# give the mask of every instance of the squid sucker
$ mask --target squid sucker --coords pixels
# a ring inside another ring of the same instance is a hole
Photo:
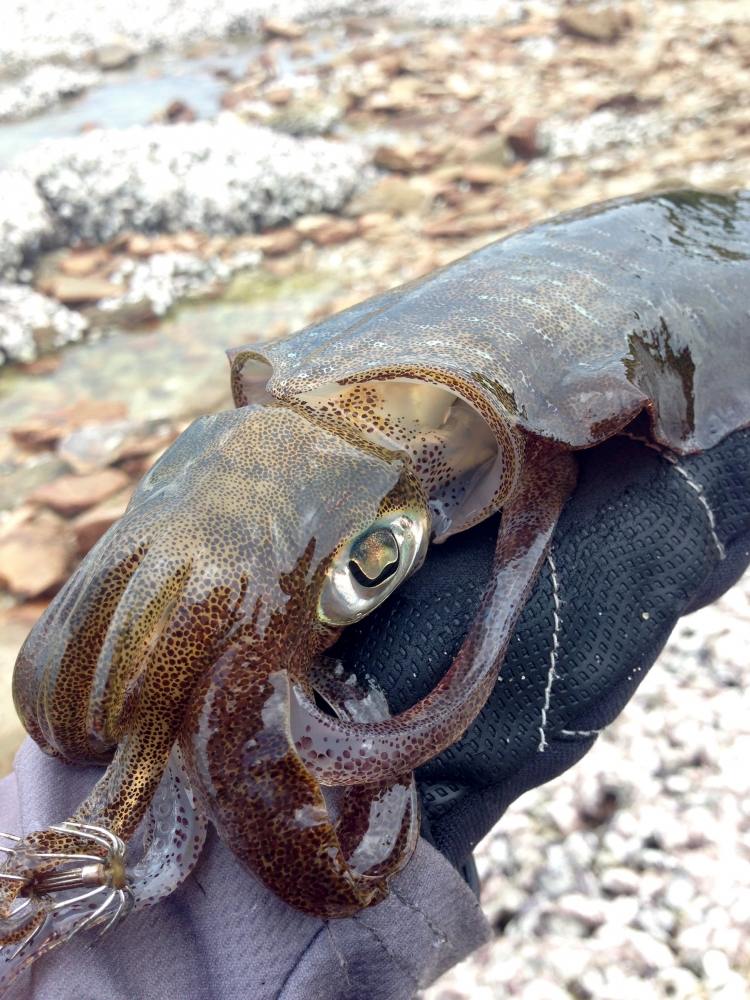
[[[750,421],[750,196],[680,191],[616,200],[554,218],[485,247],[425,277],[362,303],[283,340],[229,351],[235,409],[198,418],[143,478],[124,516],[100,540],[34,626],[18,657],[13,682],[15,705],[28,732],[43,750],[68,763],[101,763],[103,775],[76,812],[48,828],[3,840],[0,867],[0,983],[82,929],[113,927],[129,913],[171,894],[197,863],[209,821],[244,867],[293,907],[326,918],[347,917],[386,898],[390,880],[410,859],[420,826],[413,770],[459,739],[478,714],[496,683],[515,624],[549,548],[556,521],[576,482],[576,450],[596,446],[638,419],[656,447],[673,456],[704,451]],[[378,606],[423,563],[427,548],[501,511],[491,578],[465,640],[447,673],[422,701],[393,716],[380,689],[355,684],[327,652],[345,628]]]

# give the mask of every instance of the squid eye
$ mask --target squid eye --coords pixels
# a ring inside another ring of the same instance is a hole
[[[360,538],[353,544],[350,550],[349,570],[357,582],[365,588],[378,586],[398,571],[400,557],[400,549],[395,536],[388,527],[374,530]]]
[[[425,515],[397,512],[382,517],[365,531],[348,542],[336,556],[327,571],[318,603],[318,616],[321,621],[333,625],[349,624],[360,619],[380,604],[404,579],[420,565],[426,551],[429,534],[429,524]]]

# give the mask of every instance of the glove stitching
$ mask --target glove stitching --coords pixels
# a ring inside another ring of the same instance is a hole
[[[670,463],[696,494],[706,513],[709,525],[709,531],[720,561],[723,561],[726,557],[725,547],[719,538],[716,529],[716,520],[714,512],[709,503],[702,485],[691,477],[685,468],[681,466],[677,459],[657,445],[647,439],[629,432],[621,432],[619,436],[625,437],[642,444],[659,454],[662,458]]]
[[[325,929],[325,925],[320,927],[310,939],[306,945],[301,955],[296,959],[284,978],[277,994],[277,1000],[281,1000],[286,990],[288,984],[290,980],[300,967],[303,961]]]
[[[545,690],[541,716],[541,724],[539,728],[540,737],[538,745],[538,752],[544,752],[547,746],[546,729],[551,699],[551,694],[553,683],[557,675],[557,658],[559,646],[560,618],[559,584],[555,563],[550,552],[546,557],[546,561],[550,568],[552,585],[553,607],[553,625],[552,641],[549,658],[550,662]]]
[[[415,904],[405,898],[392,886],[391,891],[398,900],[411,911],[421,916],[432,933],[439,945],[448,943],[448,939],[444,931],[435,924],[427,914],[427,913]]]
[[[710,533],[718,554],[719,560],[722,561],[726,558],[726,552],[723,544],[720,540],[716,531],[716,522],[714,513],[706,497],[702,486],[696,481],[692,479],[688,473],[676,460],[669,458],[676,470],[690,486],[695,492],[699,500],[705,509],[709,523]]]
[[[336,957],[344,975],[346,986],[351,988],[352,984],[349,975],[349,969],[347,960],[341,949],[335,939],[329,920],[324,920],[324,927],[327,933],[331,947],[331,949]]]
[[[395,952],[390,949],[385,941],[372,926],[364,922],[359,913],[350,918],[362,927],[369,932],[385,953],[397,966],[414,984],[417,989],[421,986],[421,977],[417,971],[401,959]]]

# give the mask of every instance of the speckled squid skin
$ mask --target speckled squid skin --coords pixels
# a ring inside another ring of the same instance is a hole
[[[298,869],[306,871],[306,894],[297,905],[324,906],[334,915],[359,909],[382,897],[385,880],[360,877],[348,868],[338,841],[359,825],[354,802],[343,803],[337,829],[328,820],[322,793],[293,750],[284,707],[291,679],[304,686],[317,654],[333,642],[339,632],[316,622],[316,605],[321,576],[338,544],[387,511],[424,505],[421,487],[401,456],[356,439],[351,432],[335,435],[286,405],[271,405],[221,413],[198,420],[144,478],[117,530],[107,534],[50,607],[21,650],[14,675],[14,696],[25,725],[44,749],[67,760],[98,759],[116,749],[112,764],[75,817],[92,818],[127,841],[133,834],[158,784],[175,740],[181,741],[205,808],[239,855],[260,843],[294,840]],[[416,810],[402,795],[404,817],[395,824],[413,830]],[[326,869],[317,884],[313,868],[316,856]],[[403,864],[404,846],[395,854],[390,869]],[[391,781],[408,792],[411,778]],[[368,789],[367,801],[384,790]]]
[[[748,288],[750,284],[750,197],[677,193],[616,201],[547,222],[485,248],[417,282],[377,297],[278,343],[231,351],[235,411],[199,419],[145,477],[122,520],[101,540],[34,628],[18,659],[13,688],[21,719],[42,748],[68,761],[112,761],[77,816],[106,826],[128,841],[143,816],[175,744],[179,744],[201,809],[246,866],[292,905],[323,916],[345,916],[384,898],[390,876],[408,860],[417,827],[412,770],[456,740],[477,715],[496,681],[513,627],[546,552],[560,510],[575,485],[574,449],[596,445],[646,410],[657,442],[679,454],[704,449],[750,421]],[[421,510],[438,541],[502,509],[493,577],[471,630],[449,672],[425,699],[395,718],[343,705],[343,692],[320,657],[338,634],[315,613],[326,570],[342,546],[386,511]],[[74,841],[43,830],[27,843],[80,852]],[[3,911],[18,889],[0,884],[0,946]],[[314,690],[340,709],[334,718],[315,705]],[[371,834],[385,815],[388,837]]]
[[[496,413],[539,435],[577,448],[588,447],[611,435],[645,408],[650,412],[656,441],[680,453],[707,449],[749,420],[750,390],[748,375],[748,288],[750,284],[750,191],[730,195],[682,191],[606,202],[541,223],[485,247],[429,275],[368,300],[275,344],[253,345],[234,353],[233,387],[239,403],[246,397],[243,359],[263,356],[273,369],[268,391],[282,398],[294,397],[330,381],[354,383],[403,376],[440,380],[466,396],[490,419]]]

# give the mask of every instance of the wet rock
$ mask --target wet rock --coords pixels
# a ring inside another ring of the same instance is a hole
[[[123,68],[134,62],[137,54],[130,44],[124,41],[117,41],[102,45],[95,49],[93,54],[96,65],[105,72]]]
[[[602,874],[601,883],[603,892],[616,896],[637,894],[642,881],[641,877],[635,872],[630,869],[622,867],[609,868]]]
[[[653,939],[649,934],[628,927],[616,928],[612,924],[598,930],[596,939],[606,946],[614,947],[622,951],[633,964],[637,972],[642,975],[652,975],[660,969],[668,969],[674,965],[674,955],[668,945]]]
[[[142,422],[123,420],[100,423],[88,423],[64,436],[58,443],[57,453],[77,474],[86,474],[123,460],[145,456],[159,448],[164,447],[176,437],[177,432],[169,421],[156,421]]]
[[[196,113],[192,107],[184,101],[179,99],[175,99],[168,104],[157,118],[156,120],[171,124],[194,122],[197,117]]]
[[[22,456],[23,461],[16,463],[3,463],[0,478],[0,511],[14,510],[24,503],[31,492],[38,487],[55,479],[69,470],[66,464],[58,458],[49,454],[42,454],[30,461],[27,455]]]
[[[673,1000],[691,1000],[702,995],[703,991],[699,980],[687,969],[676,967],[658,971],[654,981],[657,988],[661,991],[660,995],[669,997]]]
[[[280,229],[267,232],[255,238],[255,246],[264,254],[270,256],[277,256],[289,253],[297,249],[301,243],[302,237],[293,227],[285,227]]]
[[[85,475],[69,475],[61,477],[36,489],[29,498],[29,502],[47,507],[66,517],[74,516],[92,507],[121,490],[129,483],[128,477],[122,471],[115,469],[102,469]]]
[[[661,103],[661,98],[656,96],[647,98],[641,97],[636,90],[632,89],[613,93],[601,99],[597,99],[592,106],[592,111],[612,109],[618,109],[632,113],[642,111]]]
[[[431,169],[438,161],[438,157],[434,151],[420,145],[409,143],[401,143],[394,146],[384,145],[377,147],[373,159],[376,165],[385,169],[409,174]]]
[[[501,168],[489,164],[479,163],[469,163],[461,167],[457,175],[458,178],[470,184],[481,187],[502,184],[507,181],[507,171]]]
[[[509,167],[513,160],[513,156],[511,151],[505,138],[501,137],[493,137],[482,142],[472,157],[472,161],[477,163],[490,165],[499,168]]]
[[[60,439],[57,450],[60,457],[79,475],[86,474],[114,463],[118,458],[135,425],[130,421],[113,421],[102,423],[91,423],[70,432]]]
[[[190,230],[212,234],[246,233],[273,226],[307,213],[338,210],[356,190],[368,183],[365,152],[357,146],[315,138],[298,140],[271,130],[247,125],[230,116],[215,123],[201,122],[96,131],[73,139],[49,141],[18,161],[37,185],[61,229],[77,239],[100,245],[123,233],[175,233]]]
[[[333,127],[343,117],[344,107],[338,99],[314,91],[310,93],[302,93],[285,102],[268,113],[260,116],[263,123],[276,130],[298,137],[323,135],[331,131]]]
[[[154,252],[153,247],[153,241],[148,237],[141,234],[128,234],[125,243],[125,248],[130,255],[138,257],[148,257]]]
[[[360,235],[369,238],[378,239],[383,235],[392,232],[395,226],[395,221],[393,215],[388,212],[369,212],[360,216],[357,221]]]
[[[738,23],[731,28],[729,34],[732,42],[740,52],[744,66],[750,66],[750,24],[744,23]]]
[[[103,534],[124,514],[133,492],[133,487],[128,487],[83,513],[72,522],[72,528],[75,538],[78,555],[82,557],[92,548]]]
[[[94,276],[82,277],[77,277],[67,274],[58,274],[41,280],[38,285],[39,290],[67,305],[79,305],[85,303],[118,296],[124,293],[123,286]]]
[[[163,314],[156,311],[151,300],[145,297],[138,298],[128,294],[124,297],[115,299],[103,300],[101,305],[84,306],[82,312],[92,329],[100,329],[109,330],[113,328],[136,329],[146,324],[153,323]],[[173,297],[169,297],[169,305],[173,303]],[[166,306],[164,312],[170,307]]]
[[[501,222],[494,214],[470,216],[451,214],[434,220],[425,224],[422,229],[423,234],[432,238],[459,238],[497,231],[503,226]]]
[[[44,511],[37,513],[27,512],[23,520],[18,521],[0,535],[0,586],[21,597],[32,598],[59,587],[66,579],[74,554],[73,540],[64,521],[50,512]]]
[[[25,258],[30,256],[45,244],[52,241],[55,235],[55,226],[44,201],[29,178],[15,170],[0,170],[0,278],[5,277],[11,279],[16,276]]]
[[[365,107],[371,111],[392,112],[404,111],[413,107],[424,84],[420,78],[408,75],[396,77],[385,90],[377,91],[368,97],[365,102]]]
[[[592,9],[583,5],[565,10],[559,17],[559,25],[564,32],[571,35],[602,43],[612,42],[618,39],[628,25],[629,20],[625,11],[616,7],[606,7],[599,9]]]
[[[263,22],[263,30],[269,36],[289,40],[295,40],[301,38],[306,31],[302,25],[289,21],[273,18],[266,18]]]
[[[118,421],[127,415],[127,404],[114,400],[81,398],[72,406],[40,414],[10,429],[10,434],[15,443],[29,451],[45,450],[54,448],[60,440],[77,428],[91,422]]]
[[[243,80],[233,85],[222,95],[221,102],[221,106],[226,109],[236,111],[241,111],[249,105],[258,100],[259,92],[259,80],[252,79],[250,80]]]
[[[36,67],[22,77],[0,87],[0,122],[22,119],[38,113],[65,98],[74,96],[99,82],[100,74],[90,70],[74,69],[68,66],[48,64]]]
[[[283,105],[287,104],[293,99],[295,92],[293,88],[289,87],[274,87],[263,92],[263,97],[265,101],[273,105]]]
[[[98,270],[110,260],[109,253],[103,248],[97,248],[92,250],[72,251],[58,260],[57,267],[63,274],[77,278],[88,277]]]
[[[130,475],[131,471],[125,468],[127,463],[143,461],[144,470],[150,468],[170,445],[188,425],[190,421],[178,422],[155,420],[144,423],[127,438],[120,450],[117,461],[120,467]],[[284,334],[274,334],[273,329],[269,329],[268,338],[273,339]]]
[[[563,939],[565,947],[557,947],[549,949],[549,956],[548,963],[550,970],[558,981],[566,983],[573,983],[577,982],[591,963],[591,956],[583,944],[573,939]],[[576,990],[572,996],[579,995]]]
[[[540,135],[538,119],[531,117],[525,117],[516,121],[506,132],[506,141],[515,154],[520,158],[526,160],[543,155],[546,147]]]
[[[447,78],[445,82],[446,88],[449,92],[463,101],[471,101],[478,97],[480,93],[480,89],[476,82],[470,79],[465,75],[457,73],[452,73]]]
[[[24,362],[19,365],[24,373],[32,375],[51,375],[59,369],[62,363],[62,359],[61,354],[57,353],[53,355],[47,355],[30,362]]]
[[[606,910],[601,901],[586,895],[572,893],[560,897],[556,903],[556,911],[564,917],[567,917],[579,922],[585,929],[592,930],[602,925],[606,919]]]
[[[357,235],[358,229],[357,223],[353,220],[323,215],[313,215],[311,216],[304,216],[295,222],[294,228],[297,233],[304,238],[310,239],[319,246],[325,246],[346,241]]]
[[[69,310],[57,302],[22,285],[0,284],[0,366],[6,361],[30,362],[40,354],[81,339],[89,326],[85,318]]]
[[[399,216],[426,211],[432,199],[432,195],[412,179],[394,176],[382,178],[371,187],[353,200],[348,207],[349,214],[361,215],[373,212],[387,212]]]

